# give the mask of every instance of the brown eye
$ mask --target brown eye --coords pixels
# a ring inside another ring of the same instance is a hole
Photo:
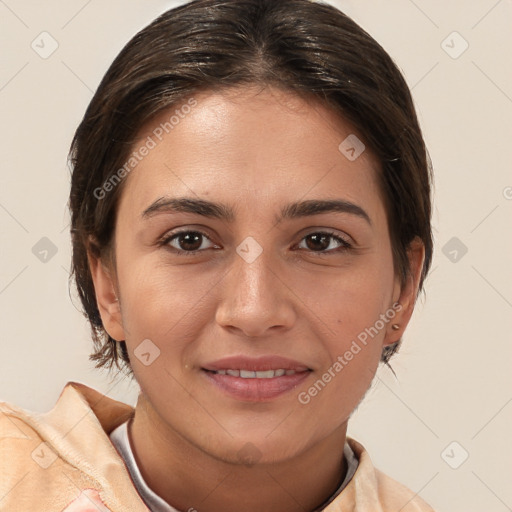
[[[181,231],[170,236],[163,241],[163,245],[167,245],[179,253],[194,253],[209,248],[203,245],[205,241],[210,239],[204,233],[197,231]]]
[[[305,242],[306,247],[298,247],[301,248],[305,248],[314,252],[334,252],[348,249],[352,246],[346,241],[340,237],[331,233],[320,232],[307,235],[303,239]]]

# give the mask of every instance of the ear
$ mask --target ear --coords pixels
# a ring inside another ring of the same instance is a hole
[[[102,261],[101,257],[96,255],[100,252],[91,248],[96,244],[90,243],[87,254],[90,270],[94,286],[97,305],[102,321],[104,327],[108,334],[116,341],[125,341],[125,335],[122,323],[122,317],[119,302],[116,293],[114,280],[112,276],[112,270],[108,267],[107,262]]]
[[[410,244],[407,252],[409,263],[409,273],[403,284],[397,279],[393,296],[393,304],[400,304],[394,310],[397,312],[394,318],[389,322],[384,340],[384,345],[392,344],[400,340],[409,322],[413,312],[418,292],[425,255],[425,248],[423,242],[417,236]]]

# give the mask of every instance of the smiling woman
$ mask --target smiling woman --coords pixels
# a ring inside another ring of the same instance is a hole
[[[72,476],[58,469],[47,501],[64,509],[77,489],[94,493],[100,510],[261,511],[432,511],[416,494],[375,469],[364,447],[346,435],[349,418],[368,390],[380,362],[387,364],[399,346],[432,259],[430,167],[409,90],[393,61],[369,35],[333,6],[306,0],[196,0],[167,12],[134,37],[115,60],[97,90],[71,145],[72,181],[70,199],[73,247],[73,272],[86,315],[91,323],[97,367],[120,368],[135,378],[141,390],[135,409],[101,396],[91,388],[70,382],[53,411],[43,420],[14,409],[3,408],[44,440],[41,450],[51,450]],[[10,443],[11,456],[20,461],[21,445]],[[44,482],[34,475],[30,484],[37,494]],[[18,476],[27,471],[20,462]]]

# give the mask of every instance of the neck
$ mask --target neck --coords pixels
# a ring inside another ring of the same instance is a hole
[[[236,464],[220,460],[187,440],[162,421],[149,404],[143,404],[142,394],[137,404],[133,420],[129,425],[129,434],[135,458],[144,479],[149,487],[170,505],[183,512],[212,512],[220,510],[243,510],[247,512],[297,512],[312,511],[323,504],[338,488],[348,469],[342,453],[346,435],[346,423],[332,434],[301,453],[285,460],[272,463],[248,465]]]

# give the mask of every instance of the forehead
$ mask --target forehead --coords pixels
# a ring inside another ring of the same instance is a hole
[[[337,113],[320,103],[300,96],[292,92],[269,88],[244,87],[215,92],[203,92],[185,99],[162,112],[143,127],[132,150],[140,153],[143,146],[150,147],[130,174],[123,195],[130,195],[130,201],[142,204],[152,201],[159,195],[191,195],[206,196],[214,194],[220,199],[245,200],[245,194],[263,207],[270,206],[272,202],[326,194],[343,195],[345,199],[355,200],[359,197],[378,194],[375,177],[379,169],[378,161],[367,148],[355,159],[349,158],[339,145],[345,141],[362,143],[356,150],[364,148],[363,137]]]

